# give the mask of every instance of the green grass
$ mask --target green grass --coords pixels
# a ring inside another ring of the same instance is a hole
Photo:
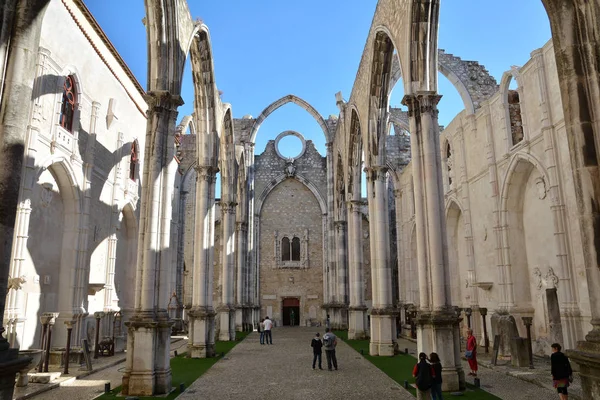
[[[196,380],[222,358],[222,354],[226,354],[250,333],[248,332],[236,332],[236,342],[224,342],[216,341],[215,346],[216,356],[212,358],[198,359],[187,358],[185,353],[181,354],[171,359],[172,385],[177,389],[167,397],[161,397],[161,399],[172,400],[176,398],[179,394],[179,384],[184,382],[186,389]],[[121,385],[108,393],[96,398],[99,400],[123,400],[124,396],[118,396],[121,390]],[[147,399],[157,399],[154,397],[140,397],[140,400]]]
[[[400,385],[404,386],[404,382],[408,380],[409,386],[408,391],[416,398],[416,389],[409,385],[415,382],[412,373],[413,368],[416,363],[416,358],[411,355],[401,354],[391,357],[378,357],[369,355],[369,340],[346,340],[344,341],[358,352],[363,351],[363,356]],[[501,399],[481,389],[477,388],[473,385],[467,383],[467,389],[462,397],[474,400],[499,400]]]

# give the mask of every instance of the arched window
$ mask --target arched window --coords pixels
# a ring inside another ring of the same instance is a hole
[[[136,139],[132,144],[131,148],[130,165],[130,171],[129,176],[131,180],[136,181],[136,176],[138,160],[138,143]]]
[[[300,240],[297,236],[292,239],[291,251],[292,255],[291,254],[292,261],[300,261]]]
[[[450,188],[452,187],[453,179],[453,160],[451,147],[450,142],[448,142],[446,148],[446,162],[447,166],[448,182]]]
[[[77,100],[75,86],[75,78],[71,75],[66,77],[63,87],[63,96],[61,108],[60,121],[60,125],[65,129],[70,132],[72,132],[75,107]]]
[[[284,237],[283,239],[282,237],[281,247],[282,261],[290,261],[291,259],[290,245],[290,241],[288,237]]]
[[[513,146],[517,144],[523,140],[524,136],[523,126],[520,101],[519,94],[517,90],[508,90],[508,108],[510,120],[510,124],[512,141]]]

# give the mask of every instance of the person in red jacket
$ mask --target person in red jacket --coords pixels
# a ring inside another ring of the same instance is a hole
[[[477,342],[475,337],[473,334],[473,330],[469,328],[467,331],[467,337],[465,357],[467,358],[471,372],[469,372],[469,375],[476,377],[478,368],[477,357]]]

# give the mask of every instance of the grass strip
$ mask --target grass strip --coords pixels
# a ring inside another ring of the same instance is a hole
[[[413,368],[416,363],[416,358],[409,354],[399,354],[391,357],[373,356],[369,355],[369,340],[343,340],[359,353],[361,353],[369,361],[395,381],[404,387],[406,381],[409,383],[408,390],[412,395],[416,397],[416,389],[411,386],[414,382],[412,375]],[[502,400],[499,398],[484,390],[467,383],[467,390],[463,392],[463,398],[474,400]],[[445,392],[443,396],[448,396],[450,392]],[[342,330],[338,337],[343,337]]]
[[[236,332],[236,341],[228,342],[217,341],[215,344],[215,350],[216,356],[211,358],[195,359],[187,358],[185,353],[181,354],[171,359],[172,385],[177,389],[166,397],[160,397],[162,399],[171,400],[175,399],[179,394],[179,385],[184,382],[186,390],[196,380],[213,366],[218,361],[250,333],[248,332]],[[119,386],[109,392],[96,398],[98,400],[123,400],[124,396],[118,396],[123,387]],[[140,400],[147,399],[155,399],[159,397],[150,397],[139,397]]]

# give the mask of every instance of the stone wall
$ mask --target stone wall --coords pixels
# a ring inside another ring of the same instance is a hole
[[[457,115],[440,136],[444,181],[450,267],[449,276],[452,304],[462,307],[486,307],[490,310],[505,310],[515,315],[521,337],[526,335],[520,316],[533,316],[534,352],[549,353],[549,342],[562,340],[566,348],[573,347],[589,329],[590,312],[583,261],[570,161],[552,43],[548,42],[544,47],[532,53],[532,59],[520,68],[508,71],[503,78],[499,92],[484,102],[473,116],[464,111]],[[551,336],[545,290],[557,285],[563,329],[563,338]],[[518,76],[519,107],[524,139],[513,144],[516,111],[509,106],[509,86],[512,76]],[[412,180],[410,164],[399,177],[398,185],[405,197],[412,196]],[[414,209],[402,206],[403,227],[411,227],[414,216]],[[412,239],[403,242],[403,252],[414,255]],[[408,291],[418,291],[418,281],[410,279]],[[566,224],[565,232],[556,230],[560,219]],[[559,249],[561,239],[567,250],[565,255]],[[448,142],[451,148],[451,160],[447,156]],[[410,257],[404,264],[416,265]],[[468,250],[472,242],[473,254]]]

